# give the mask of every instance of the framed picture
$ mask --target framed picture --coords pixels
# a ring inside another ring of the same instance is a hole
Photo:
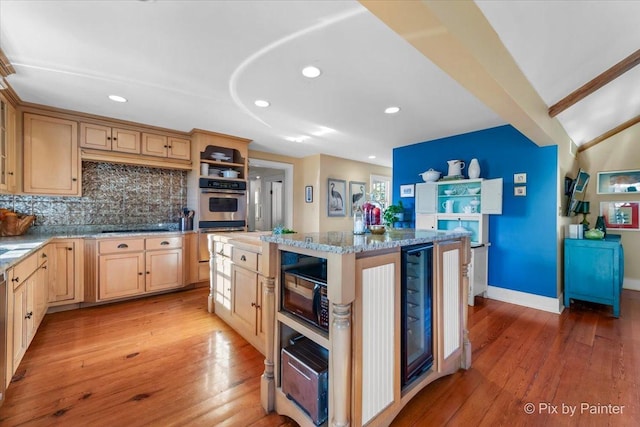
[[[640,230],[639,213],[639,208],[640,202],[630,202],[626,201],[618,202],[608,202],[600,202],[600,215],[604,216],[606,229],[623,229]]]
[[[312,203],[313,201],[313,187],[311,186],[305,186],[305,202],[308,203]]]
[[[414,197],[414,184],[410,184],[406,185],[401,185],[400,188],[400,196],[401,198],[408,197]]]
[[[514,189],[514,196],[526,196],[526,186],[515,186]]]
[[[361,209],[366,199],[366,183],[362,182],[350,181],[349,184],[349,199],[351,208],[350,211],[352,217],[354,213],[359,206]]]
[[[346,180],[341,180],[329,178],[328,183],[327,199],[328,215],[330,217],[346,216],[346,204],[347,200],[346,185]]]
[[[630,193],[635,193],[640,192],[640,170],[625,170],[621,171],[601,172],[597,173],[597,194]]]

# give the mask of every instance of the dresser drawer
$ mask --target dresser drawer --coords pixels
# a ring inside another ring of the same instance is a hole
[[[112,253],[119,253],[140,251],[144,251],[144,239],[116,239],[112,240],[103,240],[99,242],[99,251],[101,254]]]
[[[232,257],[232,261],[238,266],[252,270],[257,272],[258,262],[258,254],[253,252],[252,252],[237,248],[233,248]]]
[[[182,247],[182,237],[178,236],[174,236],[170,237],[162,237],[146,238],[146,249],[149,250],[167,249],[180,248]]]

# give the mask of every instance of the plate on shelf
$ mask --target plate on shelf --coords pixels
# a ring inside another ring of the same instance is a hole
[[[232,158],[227,156],[223,153],[215,152],[211,154],[211,158],[218,161],[227,161],[231,159]]]

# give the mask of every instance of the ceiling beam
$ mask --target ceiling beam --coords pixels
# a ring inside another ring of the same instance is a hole
[[[563,144],[568,144],[570,138],[557,119],[548,117],[548,106],[528,81],[477,5],[471,1],[443,1],[423,0],[419,1],[359,0],[367,9],[482,102],[539,146]]]
[[[553,105],[549,109],[549,116],[554,117],[597,90],[614,80],[618,77],[640,64],[640,49],[599,75]]]
[[[581,152],[589,148],[594,146],[599,143],[628,128],[640,122],[640,115],[637,116],[606,132],[594,139],[588,142],[583,144],[578,148],[578,152]]]

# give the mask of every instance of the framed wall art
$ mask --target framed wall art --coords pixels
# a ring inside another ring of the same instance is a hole
[[[608,194],[631,193],[636,193],[640,192],[640,170],[624,170],[622,171],[598,172],[597,177],[597,194]]]
[[[329,217],[333,217],[346,216],[346,206],[347,201],[346,182],[345,180],[341,180],[329,178],[328,180],[327,203]]]
[[[600,202],[600,215],[604,216],[606,229],[617,229],[640,230],[639,211],[640,202],[635,202],[623,201],[619,201]]]
[[[405,185],[401,185],[400,188],[400,196],[401,198],[408,197],[414,197],[414,184],[409,184]]]
[[[350,215],[354,216],[353,215],[355,211],[359,206],[361,209],[366,199],[366,183],[362,182],[350,181],[349,184],[349,199],[351,208],[350,211]]]

